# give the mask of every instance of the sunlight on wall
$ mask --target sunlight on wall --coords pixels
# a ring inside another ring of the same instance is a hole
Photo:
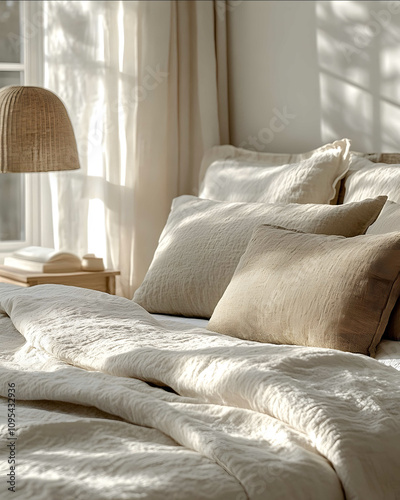
[[[382,88],[382,97],[398,104],[400,103],[400,33],[391,41],[387,41],[384,48],[382,49],[381,62]]]
[[[384,126],[382,130],[382,141],[384,145],[384,149],[390,151],[400,151],[400,136],[399,132],[400,128],[400,12],[396,16],[396,25],[394,22],[388,29],[384,31],[382,36],[383,42],[383,46],[381,56],[381,93],[383,101],[381,108],[381,121]]]
[[[398,103],[392,104],[388,102],[382,102],[380,112],[380,120],[383,125],[382,128],[382,150],[390,152],[400,152],[400,104]]]
[[[352,138],[358,135],[357,148],[363,151],[372,151],[374,148],[371,131],[373,127],[373,106],[372,97],[370,92],[331,74],[321,71],[320,76],[321,110],[321,130],[322,142],[328,142],[335,138],[347,137]]]
[[[400,151],[400,141],[395,131],[400,128],[400,65],[399,61],[400,51],[398,47],[400,38],[400,15],[399,2],[354,1],[318,1],[316,5],[318,59],[320,70],[321,131],[323,141],[328,141],[333,137],[346,136],[353,139],[353,148],[365,151]]]
[[[370,152],[400,152],[400,146],[400,77],[400,1],[336,1],[320,0],[307,2],[277,1],[260,2],[249,0],[241,3],[229,15],[229,79],[231,136],[235,145],[245,144],[247,148],[275,152],[297,152],[309,150],[342,137],[350,137],[354,149]],[[285,107],[293,117],[282,130],[265,143],[257,139],[262,131],[268,128],[275,109],[281,110]]]

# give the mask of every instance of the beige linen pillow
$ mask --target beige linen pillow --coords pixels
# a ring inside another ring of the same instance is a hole
[[[347,171],[349,164],[349,153],[350,143],[346,138],[301,155],[280,155],[250,152],[229,146],[217,147],[205,155],[202,166],[202,173],[205,169],[200,191],[201,198],[223,201],[245,202],[280,203],[328,203],[336,198],[336,187]],[[287,162],[283,164],[278,162],[285,160],[291,160],[295,159],[294,163]],[[218,153],[223,157],[218,159]]]
[[[400,203],[400,165],[396,164],[375,163],[365,158],[351,154],[350,167],[342,182],[342,186],[339,201],[345,203],[361,200],[367,198],[372,198],[380,195],[384,195],[388,196],[389,200]]]
[[[270,343],[299,345],[330,348],[373,356],[384,331],[392,309],[400,293],[400,233],[346,238],[338,236],[300,233],[270,226],[260,226],[255,232],[222,298],[216,307],[208,326],[210,330],[244,339]]]
[[[384,234],[394,232],[400,232],[400,205],[394,202],[388,200],[382,210],[376,221],[367,229],[367,234]],[[400,300],[398,300],[392,312],[383,338],[400,341]]]
[[[320,205],[301,205],[297,204],[283,205],[228,203],[200,199],[192,196],[181,196],[173,201],[170,215],[159,241],[153,260],[142,284],[134,295],[134,300],[150,312],[166,314],[209,318],[229,283],[241,256],[245,250],[254,228],[263,223],[280,225],[304,231],[352,236],[364,233],[369,225],[375,220],[384,205],[385,197],[342,206]]]

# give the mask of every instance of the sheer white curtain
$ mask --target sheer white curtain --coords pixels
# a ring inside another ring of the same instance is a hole
[[[120,269],[122,274],[120,293],[130,298],[142,280],[150,262],[169,210],[172,198],[179,195],[196,193],[198,171],[204,150],[221,142],[228,142],[225,9],[217,9],[214,1],[91,1],[83,2],[45,1],[45,86],[53,90],[64,100],[72,118],[78,143],[82,169],[76,172],[51,174],[51,190],[54,244],[58,247],[67,248],[80,254],[92,252],[105,258],[107,266]]]

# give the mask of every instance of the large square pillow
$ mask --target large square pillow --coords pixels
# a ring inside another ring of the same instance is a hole
[[[375,163],[365,158],[351,154],[350,167],[343,180],[340,194],[339,203],[346,203],[383,195],[388,196],[389,200],[400,203],[400,164]]]
[[[270,343],[299,345],[330,348],[373,356],[384,332],[392,309],[400,293],[400,233],[395,233],[347,238],[338,236],[302,233],[269,226],[260,226],[255,232],[240,262],[230,283],[215,310],[208,325],[210,330],[244,339]]]
[[[374,222],[385,202],[385,197],[340,206],[291,204],[287,205],[230,203],[207,200],[185,195],[175,199],[166,225],[159,240],[159,244],[150,267],[142,284],[134,295],[134,300],[150,312],[175,315],[210,318],[216,305],[222,296],[232,277],[241,256],[245,250],[254,229],[262,223],[279,225],[308,232],[352,236],[364,233],[370,224]]]
[[[350,141],[344,139],[303,154],[297,155],[284,155],[252,152],[230,146],[224,146],[216,147],[206,154],[203,160],[200,176],[204,176],[201,180],[200,197],[212,200],[241,202],[284,203],[328,203],[336,199],[337,185],[347,172],[349,164],[349,155]]]

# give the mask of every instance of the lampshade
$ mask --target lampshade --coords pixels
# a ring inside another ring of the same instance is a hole
[[[27,86],[10,86],[0,89],[0,172],[38,172],[79,169],[79,160],[76,142],[72,125],[65,107],[59,98],[52,92],[43,88]]]

